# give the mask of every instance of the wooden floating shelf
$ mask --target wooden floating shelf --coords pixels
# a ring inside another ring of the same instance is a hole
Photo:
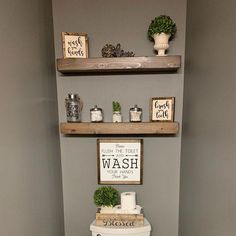
[[[74,134],[87,135],[113,134],[128,134],[126,135],[133,134],[131,135],[138,134],[156,135],[165,134],[177,134],[179,130],[179,123],[177,122],[152,122],[130,123],[131,122],[123,123],[113,123],[109,122],[99,123],[81,122],[83,123],[61,123],[60,126],[61,133],[70,135]]]
[[[106,58],[85,58],[73,59],[69,58],[63,59],[57,59],[57,70],[62,73],[89,73],[126,72],[173,72],[177,71],[181,64],[181,56],[157,56],[153,57],[128,57]]]

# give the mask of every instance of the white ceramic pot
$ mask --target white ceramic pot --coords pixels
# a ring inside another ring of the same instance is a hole
[[[122,114],[119,112],[113,112],[113,122],[119,122],[117,123],[122,122]]]
[[[157,57],[158,56],[166,56],[165,51],[165,50],[169,48],[169,42],[168,44],[170,36],[169,34],[161,33],[160,34],[158,33],[159,34],[154,34],[153,36],[155,44],[154,47],[155,50],[158,51]]]

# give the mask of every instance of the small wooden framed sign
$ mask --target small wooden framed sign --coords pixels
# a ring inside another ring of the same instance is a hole
[[[97,139],[97,148],[98,180],[98,184],[142,184],[143,180],[143,139]]]
[[[153,121],[159,121],[163,122],[164,121],[169,122],[173,122],[174,120],[175,101],[175,98],[173,97],[154,97],[156,98],[152,98],[150,104],[150,120]]]
[[[63,52],[63,57],[66,58],[88,58],[88,38],[87,34],[83,33],[76,33],[62,32],[62,36]]]

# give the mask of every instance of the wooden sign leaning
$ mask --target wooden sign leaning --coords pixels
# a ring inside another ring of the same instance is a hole
[[[150,121],[169,122],[173,122],[174,120],[175,102],[175,97],[154,97],[156,98],[151,98],[150,105]]]
[[[63,58],[88,58],[88,37],[86,33],[78,33],[62,32],[61,34],[62,38],[63,54]]]

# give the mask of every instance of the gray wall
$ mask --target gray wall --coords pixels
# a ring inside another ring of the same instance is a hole
[[[54,35],[56,58],[62,57],[62,46],[60,33],[64,31],[73,32],[87,32],[89,36],[89,45],[90,57],[101,56],[100,50],[107,43],[120,43],[125,50],[133,50],[137,56],[153,56],[153,43],[148,41],[146,35],[149,24],[154,17],[164,13],[169,15],[176,21],[178,28],[178,35],[171,45],[169,53],[182,55],[184,61],[186,4],[185,0],[178,1],[172,0],[127,1],[123,0],[119,1],[102,0],[98,1],[86,0],[77,1],[71,0],[67,1],[53,0]],[[69,92],[78,92],[84,103],[82,121],[89,121],[89,109],[97,104],[105,110],[105,121],[111,121],[112,109],[111,104],[113,100],[119,100],[122,106],[124,121],[128,121],[128,109],[136,103],[144,109],[144,121],[148,121],[149,98],[157,96],[176,96],[176,121],[182,122],[183,76],[184,66],[177,74],[115,75],[73,76],[63,76],[57,73],[57,80],[59,115],[60,123],[65,121],[65,115],[64,100]],[[146,216],[152,224],[154,235],[164,236],[168,235],[177,236],[178,232],[179,197],[179,182],[181,133],[176,137],[156,137],[144,139],[144,184],[140,186],[116,186],[120,191],[137,191],[138,204],[142,205]],[[93,202],[93,193],[97,187],[96,152],[96,138],[82,137],[65,137],[61,135],[61,149],[63,184],[65,227],[66,236],[90,235],[89,226],[95,217],[96,208]]]
[[[236,117],[235,100],[236,81],[235,78],[236,73],[235,66],[235,51],[236,34],[235,27],[236,17],[235,12],[236,6],[236,2],[232,0],[226,2],[218,0],[217,1],[203,0],[196,1],[192,0],[188,0],[187,33],[186,66],[185,83],[183,137],[181,172],[180,236],[220,236],[224,235],[231,236],[236,236],[236,204],[235,200],[236,192],[236,157],[235,159],[236,147],[235,143],[236,137],[235,115]]]
[[[57,115],[56,86],[54,67],[52,23],[52,17],[50,1],[44,0],[1,1],[0,16],[0,25],[1,39],[0,50],[1,54],[0,97],[1,114],[0,119],[0,128],[1,132],[0,141],[0,235],[9,236],[63,236],[63,223],[60,154],[58,130],[57,125],[58,119]]]

